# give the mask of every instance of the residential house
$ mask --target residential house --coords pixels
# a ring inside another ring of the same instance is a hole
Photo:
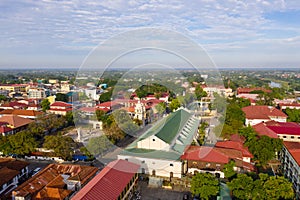
[[[280,159],[282,166],[282,170],[284,175],[293,185],[293,187],[295,191],[297,199],[299,199],[300,197],[300,143],[296,142],[289,142],[285,141],[283,147],[283,148],[279,155],[279,159]]]
[[[86,200],[90,199],[105,200],[120,200],[131,199],[132,196],[137,184],[139,165],[123,160],[117,160],[110,163],[103,169],[84,187],[76,194],[70,199],[75,200]]]
[[[279,106],[280,110],[286,110],[287,108],[292,109],[298,109],[296,110],[300,109],[300,104],[298,103],[279,103]]]
[[[300,126],[298,123],[292,122],[283,122],[269,121],[267,122],[262,122],[253,126],[253,127],[258,134],[261,135],[266,135],[272,138],[279,138],[283,140],[284,141],[296,142],[300,142]]]
[[[235,162],[234,170],[238,172],[248,172],[255,171],[254,163],[251,162],[251,158],[253,158],[253,156],[248,149],[243,146],[242,143],[231,141],[226,141],[220,142],[214,147],[206,146],[189,146],[181,157],[181,159],[183,162],[183,173],[188,174],[193,174],[199,172],[206,172],[211,173],[221,178],[225,177],[223,170],[226,164],[227,164],[231,161]]]
[[[69,104],[61,101],[57,101],[55,102],[50,105],[50,109],[46,112],[58,115],[63,115],[65,116],[67,112],[71,112],[72,110],[72,104]]]
[[[14,200],[22,200],[33,199],[37,200],[48,199],[53,199],[62,200],[67,199],[76,191],[80,190],[84,186],[94,177],[98,170],[98,168],[94,167],[77,165],[63,164],[50,164],[44,169],[28,180],[13,190],[12,195]]]
[[[28,167],[29,163],[27,162],[22,161],[10,158],[0,158],[0,197],[4,197],[10,193],[13,189],[17,187],[17,185],[22,178],[26,178],[28,174]]]
[[[29,124],[33,122],[33,120],[26,118],[20,117],[16,115],[6,115],[1,117],[0,118],[0,123],[2,127],[1,131],[5,131],[1,134],[4,135],[13,134],[22,130],[26,129]]]
[[[287,120],[287,115],[281,111],[272,106],[267,106],[264,105],[260,106],[249,106],[242,108],[242,110],[245,114],[245,118],[246,118],[245,124],[248,125],[252,126],[259,123],[273,120],[275,121],[282,122],[286,122]]]
[[[181,108],[159,121],[155,124],[119,154],[118,159],[128,160],[141,166],[138,173],[143,173],[167,177],[177,177],[181,178],[182,174],[182,164],[180,157],[183,153],[187,145],[190,145],[193,139],[195,139],[200,121],[198,118],[194,117],[192,113],[184,108]]]
[[[1,105],[0,104],[0,109],[6,109],[4,110],[9,109],[25,109],[29,106],[28,105],[24,103],[20,103],[16,101],[12,101],[12,102],[5,103]]]

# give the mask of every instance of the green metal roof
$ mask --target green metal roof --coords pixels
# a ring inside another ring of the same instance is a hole
[[[181,109],[171,114],[162,125],[162,127],[157,127],[159,128],[156,133],[155,136],[156,136],[165,142],[169,144],[171,144],[171,143],[182,128],[187,121],[191,116],[191,114],[185,110],[183,109]]]

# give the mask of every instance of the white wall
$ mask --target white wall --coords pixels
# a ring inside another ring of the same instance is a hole
[[[168,143],[166,143],[154,135],[151,136],[145,139],[138,142],[137,143],[137,148],[151,149],[158,150],[169,150],[170,146]]]
[[[173,177],[176,177],[181,178],[182,170],[182,163],[179,161],[165,160],[149,158],[135,157],[124,155],[118,155],[118,159],[128,160],[130,162],[140,165],[139,173],[143,173],[142,172],[144,168],[145,173],[148,174],[152,175],[152,171],[155,170],[155,175],[157,176],[170,177],[170,172],[173,172]],[[169,166],[172,164],[174,166]]]

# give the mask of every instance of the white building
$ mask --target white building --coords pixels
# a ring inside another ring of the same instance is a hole
[[[273,120],[279,122],[286,122],[287,120],[287,115],[281,111],[272,106],[266,106],[262,105],[264,106],[249,106],[242,108],[242,110],[245,114],[245,119],[246,117],[245,124],[248,125],[253,126],[262,122],[272,121]]]
[[[152,175],[168,177],[181,177],[183,172],[182,169],[182,164],[180,157],[184,152],[186,146],[191,144],[192,141],[196,136],[200,120],[196,118],[186,109],[180,108],[180,109],[164,118],[149,129],[141,136],[118,155],[118,159],[123,159],[141,165],[140,172]]]
[[[41,99],[46,98],[46,96],[45,89],[41,88],[30,88],[28,91],[28,98],[31,99]]]

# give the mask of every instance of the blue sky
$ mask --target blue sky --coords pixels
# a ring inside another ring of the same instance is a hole
[[[162,28],[176,31],[185,35],[201,45],[206,50],[218,67],[300,67],[300,2],[296,0],[251,0],[247,1],[237,0],[204,0],[176,1],[152,0],[148,1],[126,0],[107,0],[103,1],[81,0],[42,0],[38,1],[32,0],[1,0],[0,5],[0,68],[17,67],[23,68],[36,67],[79,67],[86,56],[97,45],[118,34],[135,29],[146,27]]]

